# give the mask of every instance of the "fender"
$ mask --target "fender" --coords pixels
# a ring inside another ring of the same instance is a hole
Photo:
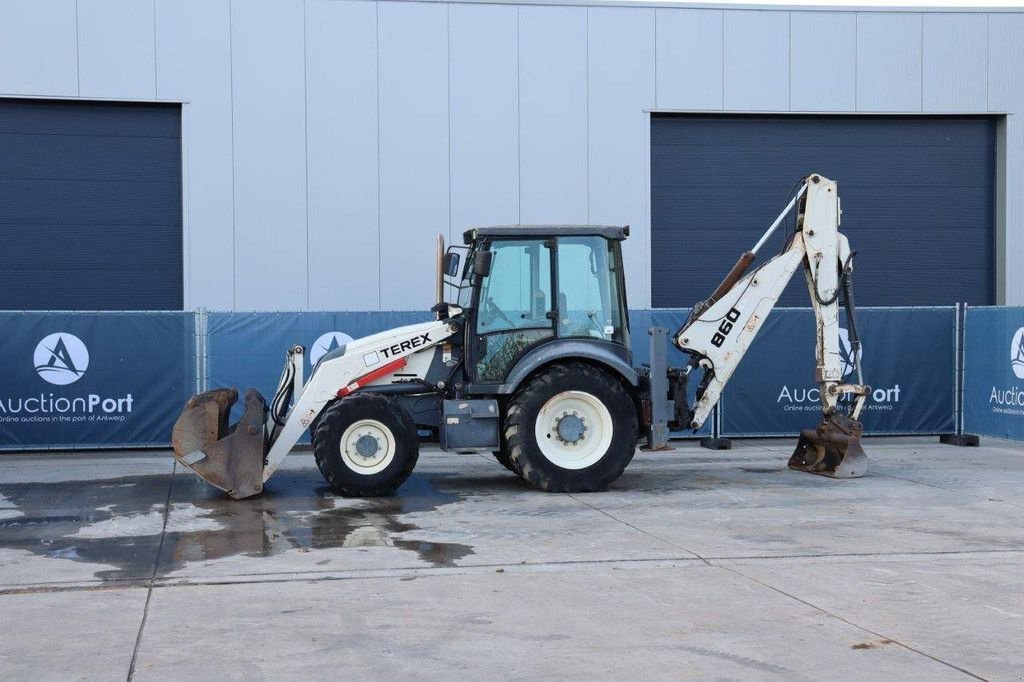
[[[504,383],[496,386],[492,384],[476,384],[466,387],[469,394],[496,394],[505,395],[513,393],[532,372],[543,365],[562,359],[581,359],[590,360],[611,370],[635,388],[638,384],[638,374],[629,361],[631,354],[628,348],[613,343],[592,339],[560,339],[555,342],[543,344],[526,353],[518,360],[509,373]]]

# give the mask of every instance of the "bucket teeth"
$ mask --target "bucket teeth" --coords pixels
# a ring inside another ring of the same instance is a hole
[[[827,416],[815,429],[803,429],[795,450],[787,465],[792,469],[837,478],[853,478],[863,476],[867,470],[868,459],[861,445],[863,427],[861,423],[841,414]]]
[[[237,499],[252,496],[262,491],[262,474],[265,451],[265,425],[267,408],[264,397],[251,388],[244,396],[245,412],[241,420],[234,426],[228,426],[229,412],[239,396],[236,389],[216,389],[192,397],[186,404],[173,429],[172,440],[176,460],[193,471],[206,481]]]

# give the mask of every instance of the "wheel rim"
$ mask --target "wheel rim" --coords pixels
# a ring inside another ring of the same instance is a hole
[[[339,447],[341,458],[349,469],[359,474],[370,475],[378,473],[388,467],[395,458],[396,444],[394,435],[386,425],[379,421],[371,419],[364,419],[355,422],[345,429],[340,440]]]
[[[588,393],[580,391],[565,391],[552,397],[542,406],[535,424],[535,435],[538,446],[545,458],[559,467],[576,470],[588,467],[599,461],[606,453],[612,440],[613,424],[609,410],[599,399]]]

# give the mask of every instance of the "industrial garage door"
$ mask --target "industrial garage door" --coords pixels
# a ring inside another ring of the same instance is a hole
[[[180,107],[176,105],[0,100],[0,224],[3,236],[0,252],[0,309],[72,310],[181,309],[183,301]]]
[[[741,253],[750,248],[783,207],[795,181],[813,170],[838,181],[842,204],[842,227],[857,255],[854,281],[857,305],[948,305],[962,300],[974,305],[995,303],[994,244],[995,120],[983,117],[783,116],[713,116],[653,115],[652,122],[651,186],[652,196],[652,298],[654,307],[687,307],[710,294]],[[806,306],[810,303],[801,271],[780,299],[782,306]],[[763,262],[781,248],[783,235],[778,233],[762,251],[757,262]]]

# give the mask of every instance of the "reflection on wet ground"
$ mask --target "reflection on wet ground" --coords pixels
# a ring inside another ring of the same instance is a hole
[[[0,496],[8,513],[0,517],[0,549],[23,549],[38,555],[114,566],[95,575],[106,580],[149,578],[154,572],[159,548],[159,575],[179,570],[190,562],[214,560],[238,555],[269,556],[289,551],[386,546],[415,553],[419,559],[433,566],[453,566],[458,559],[473,553],[471,546],[415,539],[418,527],[403,517],[411,513],[432,511],[461,499],[459,495],[439,491],[428,478],[414,474],[394,497],[357,500],[341,498],[324,486],[316,471],[277,472],[270,488],[256,498],[233,501],[181,468],[173,475],[147,475],[92,481],[0,483]]]

